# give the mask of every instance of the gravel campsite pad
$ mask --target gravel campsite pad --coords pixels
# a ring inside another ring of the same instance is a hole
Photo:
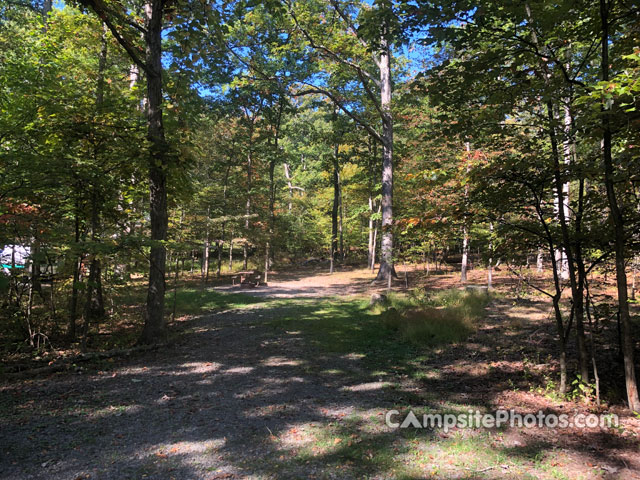
[[[466,342],[433,350],[420,356],[390,338],[389,343],[357,343],[361,330],[376,324],[353,321],[366,305],[366,299],[280,298],[186,320],[177,341],[165,348],[41,378],[3,384],[0,388],[0,479],[191,479],[288,478],[639,478],[638,421],[632,416],[623,416],[620,428],[555,431],[540,429],[475,429],[448,431],[391,428],[385,425],[385,414],[389,409],[442,411],[491,410],[501,406],[523,410],[565,411],[580,408],[579,404],[557,401],[517,386],[522,376],[522,355],[496,354],[496,332],[505,332],[515,348],[535,331],[544,344],[547,334],[535,322],[536,304],[528,307],[531,325],[520,325],[521,337],[509,331],[510,314],[523,318],[524,311],[509,314],[508,305],[494,299],[481,326]],[[323,323],[328,314],[349,326],[339,332]]]

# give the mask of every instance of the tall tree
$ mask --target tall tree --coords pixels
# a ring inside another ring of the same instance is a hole
[[[602,156],[605,176],[604,178],[606,193],[615,234],[614,239],[617,290],[620,321],[622,328],[622,346],[624,363],[625,381],[628,405],[633,411],[640,412],[640,400],[636,378],[634,359],[634,347],[628,299],[628,288],[626,270],[626,236],[625,221],[621,211],[615,188],[615,177],[612,150],[612,132],[609,114],[610,107],[603,101],[602,112]],[[613,2],[605,0],[600,0],[601,40],[601,76],[603,82],[610,82],[610,62],[609,51],[611,39],[610,33],[611,23],[610,17],[612,10]]]
[[[139,340],[142,343],[152,343],[162,340],[166,334],[166,323],[164,315],[166,258],[166,250],[164,243],[167,238],[168,223],[167,204],[167,171],[169,160],[169,146],[166,140],[163,122],[163,88],[162,37],[166,0],[149,0],[143,5],[142,24],[137,22],[127,7],[116,0],[111,1],[93,0],[78,0],[80,4],[93,10],[109,29],[115,38],[129,55],[136,66],[146,75],[146,96],[147,138],[150,144],[148,166],[151,239],[149,259],[149,275],[145,324]],[[138,47],[138,37],[142,34],[144,42],[144,55]]]
[[[373,8],[367,4],[354,2],[341,3],[335,0],[329,2],[335,14],[335,21],[341,25],[343,38],[338,39],[327,37],[326,27],[318,29],[308,10],[292,2],[288,2],[288,10],[303,40],[327,68],[348,71],[360,85],[368,102],[373,105],[382,130],[378,131],[376,124],[367,120],[365,116],[352,107],[352,102],[335,84],[306,81],[303,88],[297,91],[297,95],[315,93],[327,96],[341,110],[369,132],[383,147],[381,179],[382,187],[382,233],[380,267],[376,279],[381,280],[396,277],[393,253],[393,128],[392,101],[392,44],[397,31],[392,24],[395,14],[392,3],[388,1],[375,2]],[[371,61],[377,74],[371,72]]]

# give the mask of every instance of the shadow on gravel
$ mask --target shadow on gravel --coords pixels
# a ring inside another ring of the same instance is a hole
[[[460,411],[493,408],[495,395],[505,389],[508,379],[519,379],[521,372],[473,369],[452,379],[444,373],[449,365],[478,362],[493,355],[481,340],[494,329],[508,331],[500,316],[492,316],[478,338],[445,351],[421,351],[392,339],[374,315],[368,315],[362,302],[305,301],[278,304],[216,314],[192,321],[180,345],[125,363],[105,366],[102,372],[76,374],[3,386],[0,392],[0,479],[127,479],[318,478],[423,478],[439,461],[421,448],[438,440],[440,447],[456,452],[458,437],[428,430],[391,430],[383,424],[386,410],[414,407],[423,411]],[[552,450],[552,443],[533,438],[518,447],[483,445],[487,462],[510,461],[532,463]],[[591,455],[623,468],[624,461],[615,455],[622,439],[602,432],[586,432],[580,443],[563,447],[582,456],[584,442],[591,442],[599,448]],[[455,478],[519,478],[499,469],[473,473],[476,466],[461,455],[458,467],[470,473]],[[530,342],[531,329],[511,332],[510,344]],[[432,375],[411,379],[419,369]]]

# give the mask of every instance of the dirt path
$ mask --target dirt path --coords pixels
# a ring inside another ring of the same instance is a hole
[[[357,358],[328,358],[310,350],[295,332],[282,337],[263,323],[267,318],[291,313],[291,307],[255,308],[214,314],[195,322],[182,343],[171,348],[101,372],[88,374],[80,373],[2,387],[2,401],[0,478],[13,480],[32,478],[52,479],[197,478],[245,478],[244,465],[248,462],[254,475],[267,478],[276,473],[269,464],[253,461],[281,455],[276,440],[298,424],[312,425],[339,420],[355,408],[381,408],[386,403],[376,390],[352,389],[360,376]],[[305,466],[287,473],[291,478],[304,477]],[[346,377],[321,372],[338,370],[350,372]]]
[[[286,272],[279,272],[271,277],[267,287],[261,286],[255,288],[229,285],[225,285],[214,287],[217,291],[233,293],[239,292],[265,298],[305,298],[359,295],[385,289],[384,285],[372,283],[376,275],[367,269],[348,269],[330,274],[324,269],[315,268],[290,273]],[[400,282],[394,282],[394,289],[401,289],[405,286]]]
[[[133,359],[105,363],[101,371],[80,371],[0,387],[0,479],[115,479],[332,478],[398,478],[396,466],[412,465],[408,478],[590,478],[638,478],[637,440],[601,432],[588,432],[576,443],[519,432],[463,433],[448,435],[431,431],[393,431],[384,425],[384,411],[411,406],[438,408],[491,408],[508,401],[519,408],[550,407],[538,397],[510,390],[508,379],[519,377],[518,366],[507,357],[496,363],[492,353],[498,333],[510,334],[515,345],[540,337],[536,327],[519,323],[519,330],[511,330],[507,303],[494,304],[486,324],[465,344],[436,352],[421,379],[410,378],[394,364],[383,372],[366,367],[362,354],[329,354],[316,347],[301,331],[279,328],[272,320],[297,315],[301,304],[281,302],[260,304],[208,315],[189,321],[179,344]],[[332,294],[345,289],[338,284],[322,290],[322,280],[291,279],[283,286],[274,285],[273,296]],[[473,450],[491,449],[491,457],[478,456]],[[368,288],[369,279],[363,278],[356,288]]]

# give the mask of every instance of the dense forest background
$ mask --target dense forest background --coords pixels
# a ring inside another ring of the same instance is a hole
[[[146,284],[146,309],[138,311],[137,339],[146,344],[164,340],[171,315],[169,287],[188,272],[204,283],[231,272],[258,271],[267,286],[270,273],[313,264],[332,272],[346,265],[364,265],[377,270],[379,282],[403,282],[399,265],[418,264],[436,272],[444,264],[460,268],[463,284],[470,268],[486,268],[489,289],[496,266],[549,298],[559,346],[560,391],[567,390],[567,342],[576,338],[576,375],[587,385],[593,378],[594,336],[600,318],[617,322],[628,405],[640,411],[635,380],[633,322],[628,304],[635,302],[636,274],[640,262],[639,135],[640,12],[634,2],[616,0],[551,2],[547,1],[365,2],[334,0],[221,2],[82,0],[61,4],[1,0],[0,5],[0,245],[4,245],[1,326],[6,349],[78,342],[85,348],[101,325],[120,313],[122,293]],[[615,297],[602,294],[607,281],[615,281]]]

